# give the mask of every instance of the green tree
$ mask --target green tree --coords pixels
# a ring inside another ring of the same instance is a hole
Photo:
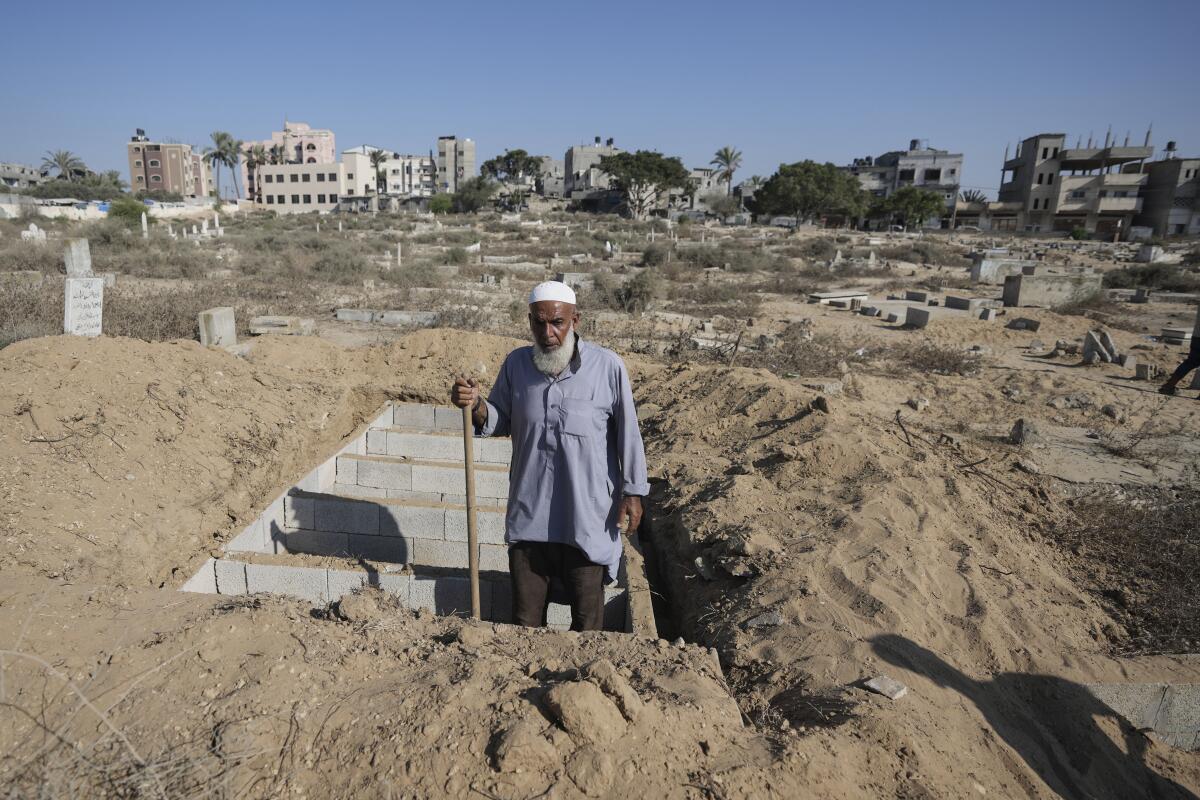
[[[220,187],[220,167],[224,166],[230,169],[236,198],[241,196],[237,180],[237,170],[241,159],[243,143],[227,132],[221,131],[215,131],[211,134],[212,146],[205,151],[203,158],[213,166],[216,185]]]
[[[987,196],[982,190],[972,189],[961,192],[959,196],[961,200],[967,203],[987,203]]]
[[[740,167],[742,160],[742,153],[732,147],[726,146],[721,148],[715,153],[714,158],[710,161],[710,165],[717,167],[717,179],[726,181],[728,185],[727,193],[732,194],[733,179],[735,171]]]
[[[945,201],[941,195],[935,192],[912,186],[903,186],[886,199],[885,208],[900,221],[907,231],[909,227],[921,225],[925,220],[942,215],[946,209]]]
[[[542,158],[530,155],[523,149],[511,149],[502,154],[486,161],[481,166],[481,175],[497,180],[508,190],[511,204],[519,207],[524,199],[523,185],[527,178],[534,179],[540,176],[542,168]]]
[[[688,171],[677,157],[665,157],[660,153],[652,151],[638,151],[633,153],[626,152],[600,157],[599,168],[613,178],[614,185],[621,193],[630,216],[637,220],[643,220],[656,202],[660,194],[665,194],[674,188],[687,189],[693,185]]]
[[[155,221],[148,209],[142,202],[128,197],[123,197],[114,200],[109,204],[108,217],[119,221],[131,228],[139,227],[142,213],[146,213],[148,224]]]
[[[452,210],[454,201],[452,195],[444,193],[439,193],[430,198],[429,203],[429,212],[436,214],[447,214]]]
[[[75,181],[89,172],[83,160],[68,150],[47,151],[40,167],[44,171],[57,170],[59,180]]]
[[[703,198],[706,205],[709,211],[718,216],[724,218],[741,212],[741,205],[739,200],[731,195],[727,195],[719,192],[713,192]]]
[[[254,144],[244,150],[244,157],[247,169],[247,175],[250,185],[246,187],[248,198],[260,203],[262,199],[260,167],[268,164],[268,156],[265,146],[261,144]]]
[[[762,214],[795,216],[798,221],[810,219],[820,214],[838,214],[854,217],[862,216],[867,206],[866,197],[857,179],[830,163],[820,164],[808,160],[788,165],[784,163],[756,192],[752,203],[754,212]]]
[[[458,191],[452,195],[453,210],[458,213],[473,213],[485,207],[498,188],[496,183],[482,176],[476,176],[460,183]]]
[[[273,144],[268,151],[268,157],[270,165],[282,165],[287,163],[287,155],[286,148],[281,144]]]
[[[370,152],[369,157],[370,162],[376,173],[376,190],[380,195],[386,191],[386,176],[382,165],[390,158],[389,153],[383,150],[375,149]]]

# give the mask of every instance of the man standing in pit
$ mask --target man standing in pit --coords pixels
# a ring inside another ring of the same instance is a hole
[[[513,351],[506,357],[486,402],[475,379],[457,378],[450,395],[455,406],[471,408],[476,436],[510,435],[513,445],[506,524],[515,623],[533,627],[544,625],[551,581],[557,578],[565,586],[571,605],[573,631],[602,629],[605,583],[615,580],[622,553],[621,531],[635,532],[643,514],[642,499],[648,492],[646,462],[627,370],[619,355],[579,338],[575,292],[563,283],[552,281],[536,285],[529,297],[529,322],[534,344]]]

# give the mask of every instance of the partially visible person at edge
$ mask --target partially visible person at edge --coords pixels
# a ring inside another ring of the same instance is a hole
[[[604,584],[615,580],[622,554],[621,533],[637,530],[643,513],[642,499],[648,492],[646,462],[627,370],[619,355],[578,337],[579,316],[575,293],[565,284],[551,280],[534,287],[529,297],[529,320],[533,344],[509,353],[485,401],[476,380],[459,377],[452,386],[451,401],[460,408],[471,407],[475,436],[510,435],[513,444],[506,526],[515,623],[533,627],[545,625],[552,582],[560,580],[571,605],[571,630],[600,630],[604,622]]]
[[[1168,395],[1176,394],[1177,386],[1189,372],[1200,367],[1200,335],[1192,335],[1189,352],[1185,359],[1176,369],[1165,383],[1160,387],[1159,392]]]

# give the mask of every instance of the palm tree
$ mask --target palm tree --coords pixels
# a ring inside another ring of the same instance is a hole
[[[73,181],[86,174],[88,170],[84,162],[69,150],[59,150],[55,151],[47,151],[40,168],[47,173],[51,170],[57,170],[59,179]]]
[[[223,158],[223,162],[230,170],[235,191],[235,198],[240,199],[241,195],[237,178],[240,171],[239,168],[243,152],[244,143],[240,140],[234,139],[231,135],[225,134],[229,137],[224,141]]]
[[[273,165],[281,165],[287,163],[287,156],[285,147],[281,144],[273,144],[269,150],[269,163]]]
[[[268,156],[265,146],[261,144],[255,144],[245,149],[244,154],[248,175],[251,185],[247,187],[247,197],[261,203],[261,183],[258,168],[268,163]]]
[[[987,202],[987,196],[983,191],[976,189],[971,189],[960,193],[960,199],[967,203],[983,203]]]
[[[370,162],[376,171],[377,187],[377,193],[382,194],[386,189],[386,178],[383,171],[382,164],[388,160],[389,154],[385,151],[377,149],[371,151],[369,155]]]
[[[734,173],[740,167],[742,159],[742,153],[731,146],[724,146],[716,152],[709,164],[718,168],[717,179],[727,181],[727,193],[731,193]]]
[[[231,134],[223,131],[214,131],[211,135],[213,146],[205,150],[202,158],[213,167],[218,198],[220,195],[220,166],[227,163],[225,156],[227,149],[227,142],[232,140]]]

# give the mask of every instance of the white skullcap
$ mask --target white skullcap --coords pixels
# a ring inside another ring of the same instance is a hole
[[[564,283],[557,281],[546,281],[534,287],[529,296],[528,304],[532,304],[545,301],[560,302],[572,305],[576,305],[576,293]]]

